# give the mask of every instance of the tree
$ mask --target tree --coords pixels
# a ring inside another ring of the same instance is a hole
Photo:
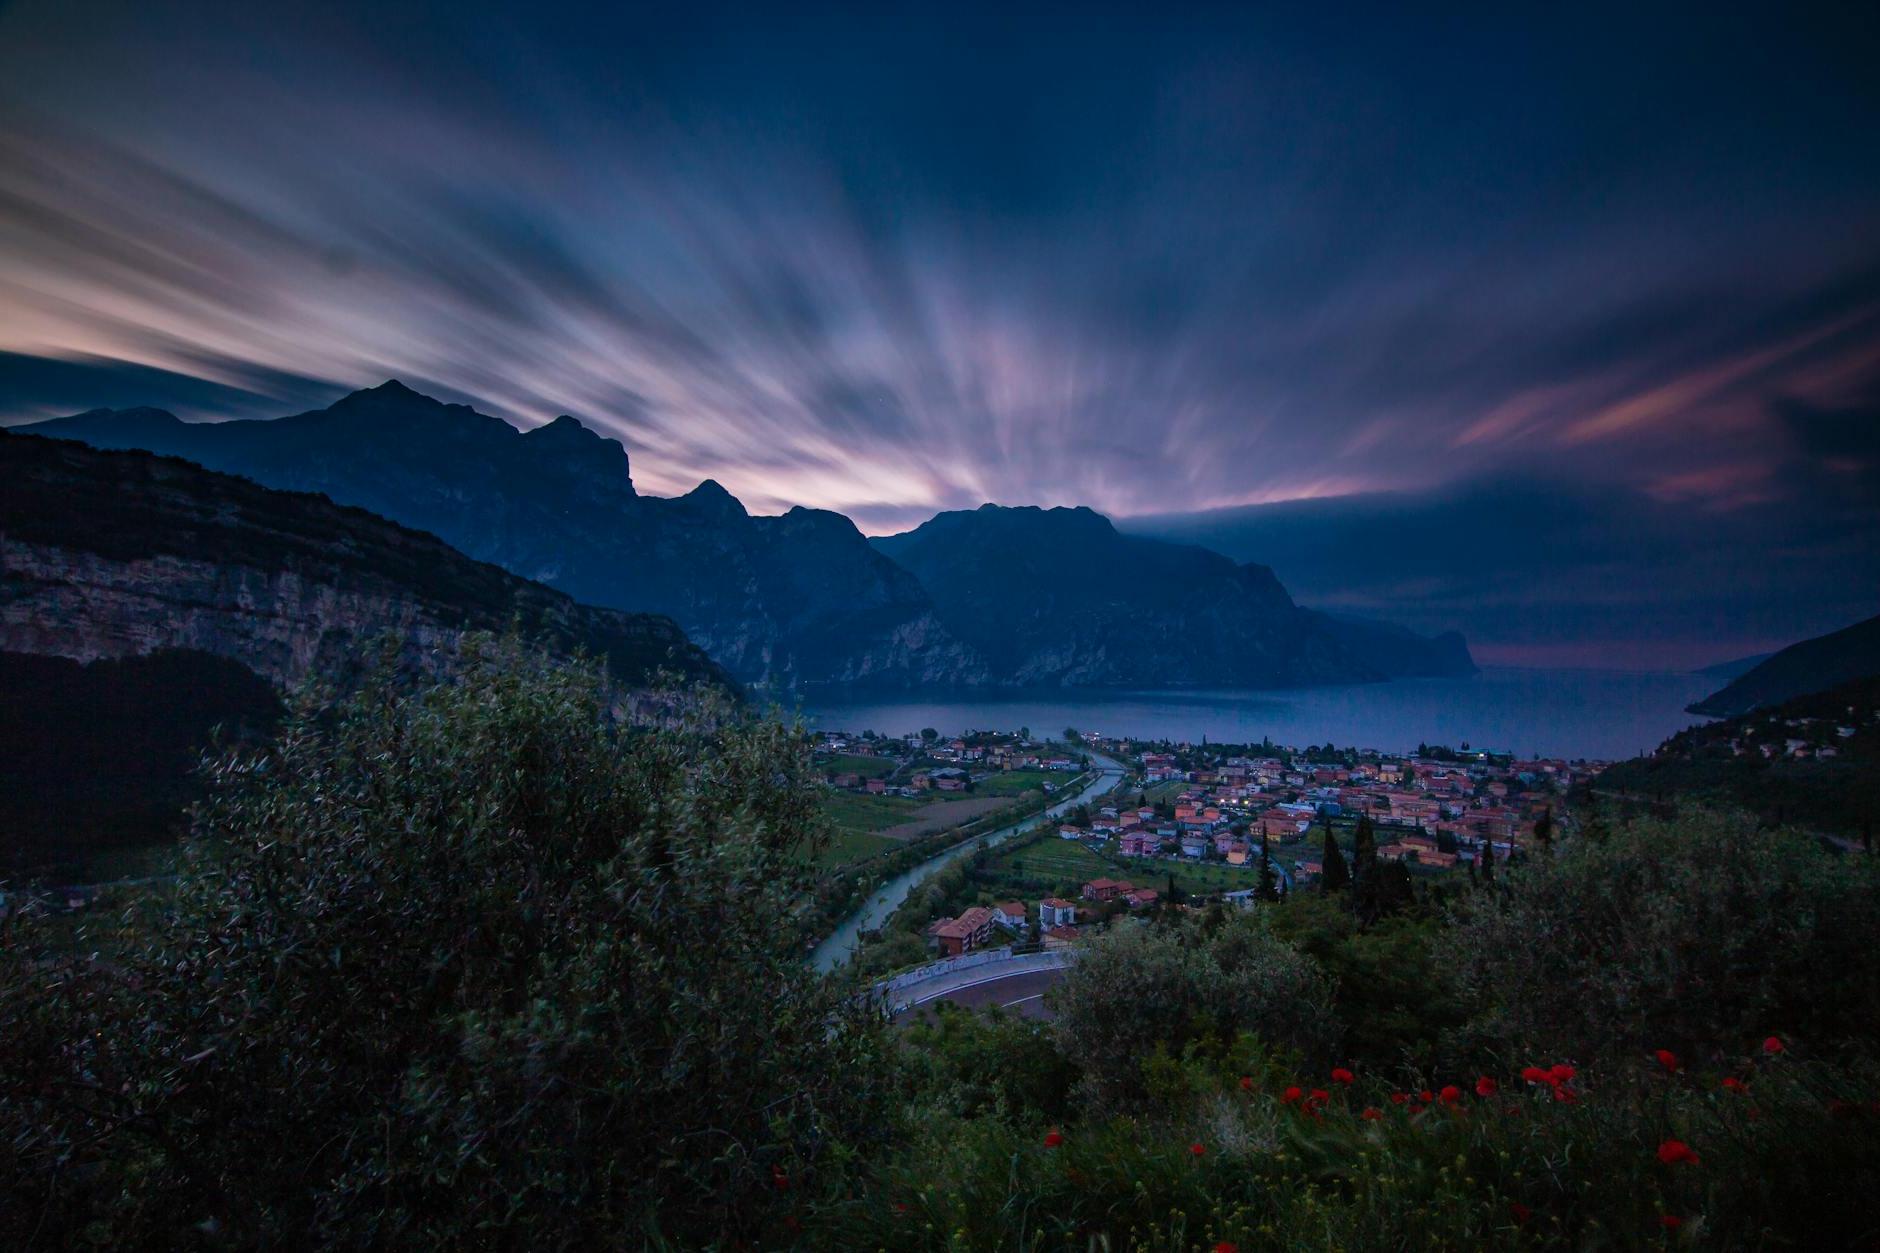
[[[1325,825],[1321,861],[1321,893],[1327,895],[1345,890],[1350,886],[1351,878],[1342,851],[1337,843],[1329,820]]]
[[[1270,902],[1279,899],[1276,887],[1276,876],[1271,862],[1269,842],[1263,836],[1259,877],[1256,893],[1257,899]]]
[[[1082,737],[1075,727],[1067,726],[1063,732],[1064,738],[1067,742],[1072,744],[1081,743]]]
[[[1478,860],[1480,864],[1481,882],[1483,887],[1492,887],[1494,883],[1495,855],[1492,838],[1484,837],[1478,849]]]
[[[1534,838],[1544,851],[1551,846],[1555,827],[1555,821],[1551,806],[1543,812],[1540,818],[1536,821],[1534,829]]]
[[[0,1194],[103,1244],[124,1247],[232,1246],[608,1246],[629,1230],[650,1243],[697,1247],[735,1234],[755,1243],[780,1212],[772,1171],[802,1171],[842,1143],[862,1143],[885,1095],[880,1024],[806,967],[783,919],[814,889],[808,859],[821,830],[807,740],[777,723],[751,721],[708,696],[668,693],[646,725],[621,725],[599,668],[548,662],[514,641],[469,641],[458,681],[430,687],[382,669],[335,709],[303,697],[270,751],[230,754],[211,764],[183,870],[159,918],[127,936],[109,968],[56,963],[10,930],[0,948]]]
[[[931,743],[939,738],[939,732],[934,727],[927,727],[921,729],[919,733],[920,738],[927,743]]]

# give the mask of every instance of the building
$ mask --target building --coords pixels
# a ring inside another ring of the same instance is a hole
[[[991,937],[996,915],[994,910],[981,906],[974,906],[956,918],[939,923],[932,931],[942,957],[958,956],[982,948]]]
[[[1006,929],[1015,933],[1023,930],[1026,924],[1028,911],[1022,902],[1012,901],[1003,903],[995,907],[995,920]]]
[[[1082,891],[1084,899],[1101,903],[1116,899],[1134,890],[1133,885],[1125,881],[1119,881],[1106,878],[1101,878],[1085,884]]]
[[[1072,925],[1076,922],[1077,908],[1076,903],[1053,897],[1042,899],[1039,908],[1039,924],[1042,931],[1048,932],[1055,927]]]

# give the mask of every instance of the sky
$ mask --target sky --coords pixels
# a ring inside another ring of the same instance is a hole
[[[876,534],[978,503],[1090,505],[1137,529],[1180,534],[1274,566],[1302,600],[1469,634],[1484,659],[1529,664],[1696,665],[1774,646],[1880,611],[1880,17],[1872,6],[1389,6],[752,6],[618,6],[17,0],[0,4],[0,422],[142,403],[201,419],[292,413],[390,377],[529,426],[567,412],[625,442],[642,491],[677,494],[712,476],[761,513],[800,504],[839,509]]]

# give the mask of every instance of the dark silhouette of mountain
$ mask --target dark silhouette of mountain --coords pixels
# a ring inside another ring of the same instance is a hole
[[[1396,624],[1373,619],[1318,611],[1322,626],[1354,655],[1391,678],[1464,676],[1478,672],[1465,638],[1455,630],[1426,637]]]
[[[1346,636],[1371,644],[1373,631],[1335,625],[1323,615],[1298,608],[1267,566],[1237,563],[1203,548],[1120,534],[1107,518],[1086,508],[985,507],[941,514],[910,532],[874,540],[877,547],[913,572],[933,596],[945,626],[987,657],[995,672],[1025,685],[1281,686],[1378,680],[1389,676],[1389,668],[1366,661]]]
[[[781,688],[804,682],[898,686],[982,684],[990,679],[982,662],[941,629],[920,583],[873,550],[848,518],[801,508],[779,517],[752,517],[716,482],[674,500],[637,495],[625,448],[567,416],[526,432],[465,405],[442,404],[394,381],[347,396],[327,408],[279,419],[187,424],[160,410],[99,410],[18,429],[110,447],[136,447],[177,455],[275,487],[318,492],[437,535],[464,552],[599,606],[666,614],[742,682]]]
[[[1745,672],[1717,692],[1688,707],[1690,712],[1716,717],[1731,717],[1856,680],[1880,676],[1880,617],[1874,617],[1835,632],[1791,645]]]
[[[1774,655],[1773,653],[1761,653],[1714,664],[1695,670],[1693,674],[1708,677],[1721,682],[1727,682],[1747,672]]]

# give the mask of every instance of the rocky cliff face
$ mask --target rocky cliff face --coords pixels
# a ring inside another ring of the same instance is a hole
[[[173,459],[132,452],[102,452],[71,443],[8,434],[0,439],[0,651],[58,656],[84,662],[184,648],[229,658],[283,687],[361,661],[369,644],[389,633],[399,638],[406,661],[423,672],[448,672],[468,631],[504,631],[512,622],[554,652],[600,655],[625,688],[642,683],[658,668],[696,679],[728,684],[725,674],[667,619],[580,605],[565,595],[461,555],[436,538],[315,496],[277,491]]]
[[[914,572],[935,598],[943,624],[986,656],[995,671],[1028,685],[1268,687],[1375,680],[1384,677],[1325,630],[1316,616],[1298,608],[1267,566],[1237,563],[1205,549],[1119,534],[1109,520],[1089,510],[987,507],[939,515],[914,531],[874,541],[878,548]]]
[[[320,492],[439,536],[470,555],[555,587],[588,604],[668,615],[741,682],[781,689],[801,684],[840,683],[897,687],[984,683],[991,678],[982,661],[945,631],[921,585],[874,550],[843,516],[801,509],[779,518],[753,518],[721,487],[710,481],[682,499],[641,498],[632,487],[626,450],[566,417],[526,433],[463,405],[445,405],[393,382],[349,396],[329,408],[271,421],[189,424],[159,410],[98,411],[22,429],[108,447],[139,447],[174,454],[272,486]]]

